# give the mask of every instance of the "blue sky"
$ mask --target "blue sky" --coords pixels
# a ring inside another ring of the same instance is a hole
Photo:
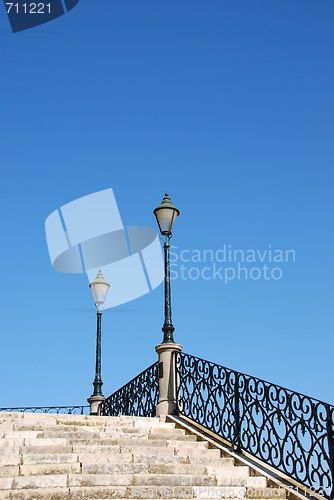
[[[332,0],[245,0],[137,1],[83,0],[69,13],[38,28],[12,34],[4,8],[0,11],[1,121],[1,218],[2,248],[0,406],[85,404],[93,389],[96,325],[95,308],[85,275],[63,275],[52,270],[43,227],[47,216],[60,206],[82,196],[112,187],[125,225],[156,226],[152,210],[161,202],[166,187],[181,212],[173,233],[175,252],[211,249],[215,252],[226,245],[236,249],[294,249],[296,262],[283,263],[281,280],[232,280],[227,285],[219,279],[177,279],[172,282],[173,319],[176,340],[183,345],[184,351],[302,392],[334,404],[333,365],[333,161],[334,111],[333,28],[334,6]],[[163,285],[152,293],[103,314],[102,375],[106,396],[156,360],[155,345],[162,341]],[[193,264],[202,270],[204,263]]]

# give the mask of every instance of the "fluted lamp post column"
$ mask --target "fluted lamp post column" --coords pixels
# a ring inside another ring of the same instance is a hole
[[[159,401],[156,410],[156,415],[164,420],[167,415],[178,414],[177,395],[176,356],[182,350],[182,346],[175,343],[173,334],[175,329],[172,323],[171,306],[170,265],[170,240],[172,236],[172,230],[176,219],[181,212],[173,205],[167,191],[163,201],[154,211],[161,234],[165,237],[164,245],[165,265],[165,281],[164,285],[165,305],[164,309],[165,315],[164,324],[162,328],[163,334],[163,342],[155,347],[159,357]]]
[[[97,310],[97,331],[96,354],[96,361],[95,378],[93,383],[94,389],[92,396],[88,400],[90,407],[90,415],[98,415],[99,404],[105,399],[102,393],[102,386],[103,384],[101,376],[101,321],[102,315],[101,306],[104,304],[110,285],[105,279],[100,269],[94,281],[89,284],[93,294],[95,303]]]

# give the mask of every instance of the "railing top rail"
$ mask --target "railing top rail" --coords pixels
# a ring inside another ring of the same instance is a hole
[[[244,376],[264,383],[269,385],[273,385],[282,390],[287,391],[291,393],[295,393],[303,397],[310,399],[315,402],[323,405],[327,407],[334,408],[334,406],[326,402],[300,392],[280,385],[258,377],[251,375],[247,373],[241,372],[219,364],[215,362],[207,360],[203,358],[189,354],[190,353],[181,352],[180,355],[185,355],[210,364],[215,365],[236,374]]]
[[[63,406],[59,405],[61,406],[49,406],[51,407],[43,406],[11,407],[2,407],[0,408],[0,412],[36,412],[41,409],[44,413],[48,413],[52,411],[53,410],[58,410],[57,414],[60,410],[83,410],[86,408],[91,408],[87,405],[75,405]]]

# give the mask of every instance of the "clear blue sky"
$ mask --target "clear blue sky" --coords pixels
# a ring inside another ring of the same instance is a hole
[[[51,268],[43,225],[50,212],[79,197],[112,187],[125,225],[156,226],[152,210],[161,202],[166,186],[181,212],[174,229],[173,244],[180,250],[222,249],[226,245],[240,249],[294,249],[296,260],[282,265],[282,280],[234,280],[225,285],[221,280],[173,280],[172,285],[174,339],[183,345],[184,351],[334,403],[333,366],[333,265],[334,53],[334,4],[332,0],[184,0],[180,1],[132,0],[81,1],[70,13],[38,28],[12,35],[3,5],[0,12],[1,122],[1,235],[2,246],[0,406],[85,404],[93,389],[96,324],[95,308],[85,275],[62,275]],[[156,360],[155,345],[162,341],[163,285],[151,293],[103,315],[103,389],[106,396]]]

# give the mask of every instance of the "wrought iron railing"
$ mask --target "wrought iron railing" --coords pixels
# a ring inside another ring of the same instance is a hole
[[[54,407],[18,407],[14,408],[10,407],[4,408],[0,408],[0,412],[26,412],[39,413],[62,414],[79,414],[84,415],[86,408],[88,413],[89,406],[56,406]]]
[[[155,416],[155,412],[159,397],[158,373],[157,372],[158,364],[157,361],[125,385],[110,396],[100,405],[100,414],[107,416],[118,416],[122,415],[139,416]]]
[[[333,499],[334,458],[333,406],[279,386],[184,353],[177,356],[178,398],[179,414],[187,417],[228,441],[235,451],[243,450],[307,487],[312,491],[319,493],[325,497]]]

